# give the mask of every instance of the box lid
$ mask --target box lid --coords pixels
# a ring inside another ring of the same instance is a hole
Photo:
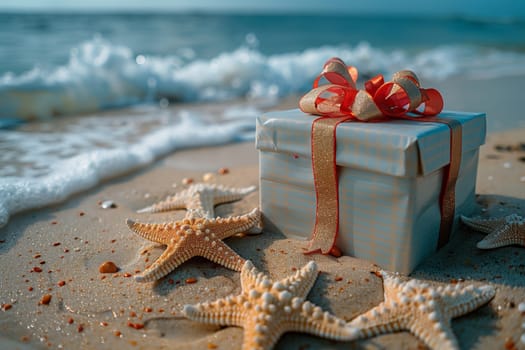
[[[396,176],[409,176],[426,175],[448,164],[450,159],[450,132],[447,124],[406,120],[390,120],[392,121],[370,123],[362,122],[346,122],[339,125],[336,132],[337,142],[337,150],[336,161],[339,166],[354,167]],[[267,113],[257,118],[256,145],[259,150],[272,152],[287,153],[311,158],[311,124],[318,116],[306,114],[298,109]],[[462,123],[462,154],[477,148],[485,141],[486,127],[485,114],[445,111],[437,117],[454,119]]]

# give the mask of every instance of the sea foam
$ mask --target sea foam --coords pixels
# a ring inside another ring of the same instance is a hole
[[[220,101],[238,98],[277,98],[296,93],[301,94],[308,90],[314,77],[318,74],[326,59],[333,56],[341,57],[347,63],[358,67],[362,76],[369,77],[379,73],[390,74],[401,69],[412,69],[425,79],[443,79],[456,75],[480,79],[525,74],[525,54],[466,46],[443,46],[416,51],[378,49],[364,42],[355,46],[327,46],[312,48],[299,52],[265,55],[253,47],[243,46],[210,59],[188,59],[181,56],[159,56],[136,54],[130,49],[99,37],[72,48],[68,64],[50,69],[35,68],[21,75],[6,73],[0,77],[0,118],[42,119],[55,115],[76,114],[164,99],[171,101]]]
[[[123,144],[119,147],[89,150],[61,160],[55,160],[52,168],[45,176],[11,177],[0,178],[0,227],[5,225],[13,214],[30,209],[42,207],[63,201],[73,194],[86,190],[95,186],[103,180],[121,175],[151,163],[159,157],[182,148],[218,145],[245,140],[247,134],[253,136],[254,126],[254,118],[241,118],[237,109],[237,118],[218,124],[205,123],[193,113],[181,113],[182,117],[175,123],[157,128],[131,143]]]

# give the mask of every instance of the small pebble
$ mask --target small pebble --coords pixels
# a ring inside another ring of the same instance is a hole
[[[107,201],[103,201],[100,206],[104,209],[110,209],[115,208],[118,206],[111,200],[105,200]]]
[[[105,261],[107,262],[103,262],[99,267],[99,272],[102,273],[116,273],[118,270],[118,268],[115,263],[110,261]]]
[[[195,181],[191,178],[183,178],[182,180],[182,184],[184,185],[188,185],[193,183]]]
[[[522,313],[525,313],[525,302],[523,302],[519,304],[518,307],[518,311]]]
[[[139,329],[143,329],[144,328],[144,324],[139,323],[135,323],[129,322],[127,323],[128,327],[129,327],[139,330]]]
[[[3,304],[1,308],[2,308],[3,311],[6,311],[12,308],[12,305],[10,304]]]
[[[56,284],[61,287],[65,285],[66,283],[66,282],[62,280],[63,281],[60,281]]]
[[[498,151],[502,152],[504,151],[508,151],[506,152],[512,151],[512,146],[508,145],[495,145],[494,148]]]
[[[219,169],[218,170],[218,174],[223,175],[225,175],[229,173],[229,169],[224,167]]]
[[[32,271],[35,272],[39,273],[43,271],[42,270],[40,267],[33,267]]]
[[[43,295],[39,303],[39,304],[44,305],[48,305],[50,302],[52,298],[53,297],[49,294],[44,294],[46,295]]]
[[[512,167],[512,163],[508,162],[504,162],[506,163],[503,163],[503,167],[507,169],[511,168]]]
[[[208,182],[213,181],[215,177],[216,176],[212,173],[205,173],[203,176],[203,181]]]
[[[187,283],[185,284],[193,284],[197,282],[197,279],[193,277],[189,277],[191,278],[187,278],[185,282]]]

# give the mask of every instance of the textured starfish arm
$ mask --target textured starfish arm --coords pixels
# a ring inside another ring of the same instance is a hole
[[[452,318],[458,317],[467,314],[492,300],[495,295],[495,289],[489,285],[485,285],[478,287],[472,285],[462,286],[458,284],[454,287],[439,287],[437,292],[444,292],[443,301],[444,299],[446,313]]]
[[[193,305],[185,305],[183,308],[183,315],[189,319],[201,323],[218,325],[223,326],[237,326],[242,327],[247,318],[245,311],[242,307],[243,303],[238,296],[229,296],[212,302],[206,302]]]
[[[296,295],[305,299],[315,282],[318,275],[318,270],[317,266],[314,261],[310,261],[310,262],[299,270],[293,275],[283,280],[282,283],[286,288],[292,287],[296,293]]]
[[[491,233],[497,228],[505,223],[505,218],[490,218],[486,219],[478,218],[469,218],[461,215],[461,221],[469,227],[475,230],[485,233]]]
[[[459,349],[455,338],[447,321],[446,325],[436,317],[430,320],[426,315],[422,315],[416,319],[410,319],[401,315],[393,315],[390,309],[383,306],[379,306],[360,316],[350,322],[349,325],[354,328],[358,338],[363,339],[390,333],[409,331],[428,346],[432,349],[449,350]]]
[[[301,306],[301,312],[289,319],[286,326],[287,331],[299,332],[306,333],[327,338],[328,339],[343,341],[348,341],[358,339],[359,335],[358,330],[348,324],[348,323],[326,311],[323,312],[321,308],[307,301]]]
[[[214,187],[213,194],[214,205],[232,202],[242,199],[246,195],[256,190],[256,186],[251,186],[243,188],[233,188],[219,185],[219,186]]]
[[[224,239],[238,233],[243,233],[260,224],[260,213],[258,208],[254,208],[250,213],[240,216],[231,217],[225,218],[219,218],[208,221],[205,225],[208,229],[215,233],[216,236],[220,239]]]
[[[257,283],[257,276],[259,273],[258,269],[256,268],[250,260],[246,260],[241,270],[240,277],[242,291],[248,291],[252,289]]]
[[[286,331],[283,327],[283,323],[272,322],[268,322],[270,317],[258,316],[252,318],[248,318],[243,326],[244,327],[243,338],[243,343],[242,350],[271,350],[285,331]]]
[[[137,211],[137,213],[156,213],[170,211],[180,209],[186,209],[186,203],[187,199],[185,198],[185,194],[183,191],[181,194],[167,197],[165,200],[161,201],[150,206],[144,208]]]
[[[477,247],[481,249],[491,249],[515,244],[525,246],[525,233],[521,233],[521,236],[520,236],[518,224],[504,224],[497,229],[493,232],[487,235],[484,239],[477,243]]]
[[[216,240],[211,242],[212,249],[208,249],[209,247],[201,246],[196,248],[196,254],[223,266],[235,271],[241,271],[244,264],[246,260],[239,255],[232,249],[221,240]]]
[[[187,203],[187,211],[188,209],[187,217],[195,218],[196,217],[201,217],[210,219],[214,217],[214,206],[215,206],[213,194],[211,191],[202,191],[196,193]]]
[[[168,245],[166,249],[154,263],[139,275],[134,276],[137,282],[149,282],[157,280],[167,275],[177,267],[194,256],[193,252],[189,249],[181,249],[178,251],[179,244]]]
[[[140,236],[148,240],[158,243],[162,244],[166,244],[170,241],[173,236],[171,233],[172,229],[171,225],[166,223],[164,224],[147,224],[136,222],[130,219],[126,219],[126,223],[131,230]]]
[[[383,334],[404,331],[408,331],[410,328],[403,316],[394,314],[389,307],[384,306],[384,304],[380,304],[380,305],[357,317],[348,323],[353,328],[357,329],[358,338],[362,339],[380,335]]]
[[[438,313],[430,313],[430,315],[424,315],[410,322],[409,330],[413,334],[427,345],[430,349],[437,350],[460,350],[459,346],[451,328],[450,321],[444,317],[436,315]]]

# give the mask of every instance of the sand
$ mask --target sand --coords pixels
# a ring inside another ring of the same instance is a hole
[[[164,222],[183,218],[184,211],[155,214],[137,214],[136,211],[183,189],[182,180],[188,177],[200,182],[206,173],[215,173],[212,182],[239,187],[258,184],[258,155],[252,142],[175,152],[147,168],[113,180],[71,198],[59,205],[14,215],[6,227],[0,228],[0,305],[0,349],[45,348],[90,349],[240,349],[242,342],[242,328],[201,325],[182,318],[182,305],[211,300],[240,292],[239,274],[200,258],[192,259],[156,283],[136,283],[132,277],[162,253],[162,249],[134,234],[125,225],[126,218],[148,222]],[[513,246],[487,251],[476,249],[475,244],[484,236],[462,226],[449,244],[421,264],[411,275],[430,282],[490,284],[497,289],[496,297],[487,305],[451,323],[462,349],[524,349],[525,313],[518,311],[518,305],[525,302],[525,251],[523,247]],[[305,244],[267,231],[259,235],[228,238],[226,243],[276,280],[288,276],[312,258],[318,263],[321,272],[308,299],[345,320],[350,320],[384,300],[381,279],[370,272],[378,270],[374,263],[349,257],[304,256],[301,249]],[[489,122],[490,135],[481,150],[477,186],[478,215],[501,217],[508,213],[525,213],[525,128],[496,133],[497,123]],[[303,334],[285,334],[275,349],[424,349],[423,343],[406,331],[348,343],[330,341]],[[258,206],[259,196],[255,191],[238,202],[217,206],[216,213],[221,216],[243,214]],[[462,103],[474,103],[454,97],[454,83],[446,99],[452,109],[462,109]],[[101,274],[98,267],[105,261],[113,261],[120,270],[114,274]],[[116,208],[101,209],[100,202],[112,199]],[[456,89],[467,89],[476,81],[460,81]],[[48,305],[40,304],[44,295],[52,296]],[[229,168],[229,174],[219,175],[217,170],[223,167]],[[517,116],[518,108],[506,109]]]
[[[6,227],[0,229],[1,303],[13,305],[10,309],[0,312],[1,348],[54,348],[207,349],[240,349],[243,331],[239,328],[200,325],[184,319],[180,312],[184,304],[211,300],[240,292],[239,274],[200,258],[192,259],[158,282],[139,284],[131,276],[157,257],[163,250],[132,233],[124,223],[127,217],[147,222],[164,222],[184,217],[184,211],[156,214],[138,214],[134,212],[183,188],[182,178],[192,178],[199,182],[207,171],[215,173],[214,182],[234,186],[258,185],[257,155],[252,142],[219,147],[182,151],[160,160],[152,167],[109,182],[93,190],[78,195],[59,205],[14,216]],[[470,314],[453,321],[452,325],[462,348],[493,349],[513,345],[517,348],[525,346],[520,340],[525,314],[518,312],[518,304],[525,302],[525,251],[519,247],[509,247],[488,251],[478,250],[475,245],[483,236],[463,227],[446,247],[428,259],[411,274],[415,277],[438,282],[466,281],[476,284],[489,283],[497,288],[497,295],[489,304]],[[371,262],[345,257],[314,256],[322,272],[308,298],[343,319],[349,320],[380,302],[383,293],[381,280],[370,272],[378,269]],[[501,216],[513,212],[523,213],[525,194],[519,175],[525,174],[524,151],[495,151],[495,145],[517,145],[508,135],[520,136],[521,130],[490,136],[481,153],[478,189],[479,213]],[[275,279],[284,278],[310,259],[301,253],[302,242],[265,232],[261,235],[230,238],[226,243]],[[339,349],[358,348],[373,349],[385,347],[391,349],[420,348],[423,344],[409,333],[403,332],[350,343],[341,343],[301,334],[286,334],[277,344],[276,349]],[[259,205],[256,191],[239,202],[217,206],[217,215],[242,214]],[[113,261],[120,269],[116,274],[100,274],[99,265],[105,261]],[[117,208],[101,209],[100,201],[113,200]],[[52,295],[49,305],[38,305],[45,294]],[[225,166],[231,171],[223,176],[215,172]],[[512,168],[501,167],[501,162],[512,162]],[[41,268],[43,272],[34,272],[35,267]]]

